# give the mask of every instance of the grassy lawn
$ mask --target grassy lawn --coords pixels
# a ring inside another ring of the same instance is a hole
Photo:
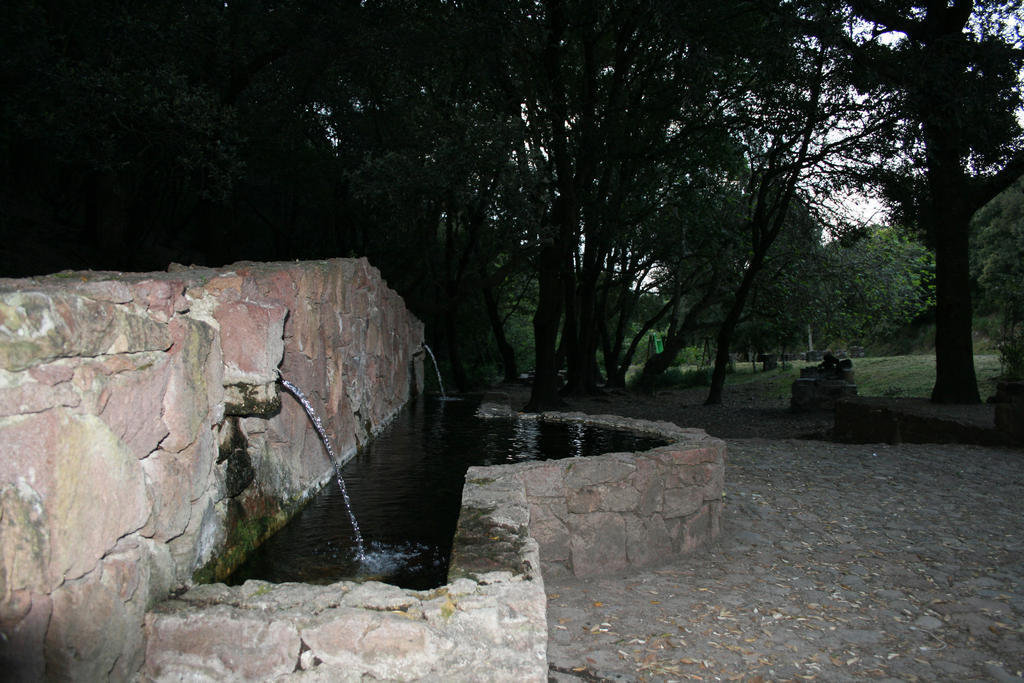
[[[853,368],[859,395],[864,396],[929,398],[935,379],[935,356],[924,354],[865,358],[853,359]],[[760,371],[760,364],[756,373],[749,362],[737,364],[734,372],[728,375],[727,384],[758,382],[766,385],[766,395],[778,397],[789,397],[791,384],[799,375],[799,369],[816,365],[816,363],[798,362],[787,363],[787,367],[765,372]],[[982,399],[986,399],[994,393],[1000,372],[998,356],[994,354],[980,354],[975,356],[975,367]],[[697,366],[684,366],[679,369],[681,375],[698,371]]]

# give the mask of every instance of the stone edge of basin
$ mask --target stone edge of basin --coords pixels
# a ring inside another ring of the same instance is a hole
[[[541,545],[534,537],[530,515],[545,514],[537,504],[536,491],[529,495],[531,472],[538,467],[558,467],[562,479],[583,476],[579,460],[592,461],[600,471],[588,490],[608,493],[593,512],[602,515],[601,505],[618,506],[622,499],[615,491],[635,491],[635,484],[619,490],[610,479],[624,482],[645,471],[663,499],[669,498],[652,463],[671,467],[696,468],[705,474],[685,483],[698,486],[701,505],[674,529],[686,542],[677,549],[689,551],[718,534],[725,444],[697,429],[685,429],[671,423],[583,413],[546,413],[536,416],[514,414],[518,418],[577,422],[662,436],[671,444],[638,454],[613,453],[582,459],[470,468],[463,491],[462,508],[453,548],[448,584],[429,591],[408,590],[373,581],[362,583],[344,581],[326,586],[248,581],[241,586],[202,585],[159,605],[146,615],[147,651],[144,676],[155,681],[187,678],[288,680],[312,676],[326,680],[361,680],[365,675],[397,681],[442,677],[446,680],[478,680],[482,671],[491,680],[542,681],[548,680],[546,602],[541,563]],[[514,416],[490,408],[487,402],[480,408],[496,416]],[[651,502],[642,495],[630,495],[645,509]]]
[[[477,411],[477,417],[583,424],[665,438],[667,444],[637,453],[608,453],[594,456],[469,468],[463,494],[462,515],[453,550],[454,571],[490,568],[490,557],[514,541],[514,530],[519,528],[539,545],[543,577],[597,576],[645,568],[696,551],[720,534],[726,453],[726,443],[697,428],[683,428],[673,423],[610,415],[593,415],[577,412],[522,413],[511,410],[506,395],[488,394]],[[476,520],[479,516],[491,522],[488,534]],[[515,506],[507,502],[515,495]]]

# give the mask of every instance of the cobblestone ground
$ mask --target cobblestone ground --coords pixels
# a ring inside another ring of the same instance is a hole
[[[668,681],[1021,680],[1024,658],[1024,451],[953,445],[849,445],[800,440],[729,439],[723,535],[713,547],[674,563],[637,573],[603,578],[548,580],[549,660],[552,681]]]

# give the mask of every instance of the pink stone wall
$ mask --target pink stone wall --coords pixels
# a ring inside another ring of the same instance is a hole
[[[237,525],[249,518],[279,523],[327,479],[332,466],[300,406],[275,384],[279,373],[303,389],[322,417],[340,455],[349,457],[393,416],[422,382],[423,328],[365,260],[338,260],[271,264],[241,263],[219,269],[190,268],[164,273],[67,273],[22,280],[0,280],[0,667],[15,679],[125,680],[139,672],[145,649],[142,630],[146,610],[178,589],[191,585],[196,571],[213,566]],[[231,435],[240,436],[252,479],[230,496],[222,447]]]
[[[574,575],[580,577],[607,574],[664,562],[666,558],[686,554],[704,545],[719,534],[724,476],[724,443],[706,437],[703,444],[679,443],[645,452],[610,454],[586,458],[531,463],[520,471],[530,509],[530,534],[538,541],[544,576]]]
[[[544,577],[605,575],[664,562],[668,559],[700,549],[719,534],[726,459],[726,444],[700,430],[681,428],[673,424],[615,416],[547,412],[531,418],[548,421],[577,422],[662,436],[670,444],[638,453],[611,453],[588,457],[471,468],[467,472],[460,519],[453,550],[453,564],[472,568],[474,553],[492,553],[493,549],[476,550],[471,529],[463,529],[474,520],[479,510],[489,509],[499,490],[521,489],[529,534],[537,543]],[[501,412],[484,408],[477,414],[498,417]],[[509,520],[515,515],[502,513]]]

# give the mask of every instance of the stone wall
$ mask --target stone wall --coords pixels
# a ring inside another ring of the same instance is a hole
[[[815,367],[801,368],[799,378],[792,383],[790,408],[797,412],[807,412],[819,410],[835,410],[837,401],[845,398],[857,396],[857,387],[854,381],[854,371],[850,369],[830,371]]]
[[[127,680],[142,668],[145,649],[143,624],[147,609],[199,578],[220,578],[255,543],[277,528],[330,476],[330,464],[302,409],[291,397],[278,394],[277,372],[303,389],[322,416],[339,454],[347,458],[388,422],[422,382],[422,327],[364,259],[302,263],[238,264],[220,269],[179,268],[173,272],[138,274],[82,272],[19,280],[0,280],[0,665],[13,679]]]
[[[669,558],[692,552],[719,534],[725,467],[725,443],[697,429],[684,429],[670,423],[654,422],[608,415],[588,416],[572,413],[544,413],[539,418],[550,420],[582,420],[594,425],[658,434],[673,442],[669,445],[638,453],[611,453],[592,457],[521,463],[499,467],[471,468],[466,479],[487,491],[495,487],[491,480],[509,479],[521,487],[529,509],[529,533],[538,542],[543,573],[549,578],[570,575],[582,577],[613,573],[665,562]],[[472,505],[471,493],[464,493],[463,516]]]
[[[1008,429],[1000,428],[998,408],[1005,404],[949,405],[932,403],[926,399],[908,398],[872,398],[845,398],[836,403],[833,437],[836,441],[851,443],[959,443],[992,446],[1012,446],[1021,444]],[[1019,412],[1022,404],[1017,405]]]
[[[1019,444],[1024,444],[1024,381],[1003,381],[998,383],[996,394],[988,400],[994,404],[995,414],[995,426],[1011,440]]]

